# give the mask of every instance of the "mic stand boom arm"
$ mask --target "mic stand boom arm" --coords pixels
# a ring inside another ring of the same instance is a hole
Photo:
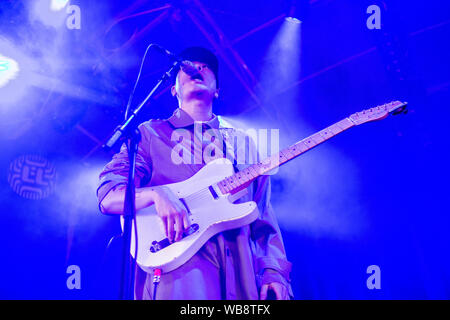
[[[135,261],[130,254],[132,223],[136,213],[135,202],[135,179],[136,157],[140,136],[137,120],[140,112],[144,106],[157,90],[164,82],[172,77],[172,73],[180,67],[180,61],[175,61],[170,68],[162,77],[140,105],[132,111],[130,116],[126,118],[124,122],[116,128],[114,132],[103,147],[107,150],[110,150],[116,146],[119,141],[127,140],[127,145],[129,160],[129,165],[128,182],[126,187],[123,217],[124,218],[123,233],[122,264],[120,290],[120,299],[125,300],[130,300],[134,299],[134,283]],[[136,241],[136,250],[138,245]]]

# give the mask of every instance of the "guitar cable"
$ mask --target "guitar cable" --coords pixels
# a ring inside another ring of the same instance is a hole
[[[153,284],[154,286],[153,291],[153,300],[156,300],[156,295],[157,287],[160,282],[161,276],[161,269],[154,269],[153,275],[154,273],[153,280]]]

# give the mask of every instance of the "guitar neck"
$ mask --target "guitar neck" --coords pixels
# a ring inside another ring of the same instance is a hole
[[[310,150],[318,145],[344,131],[356,125],[349,117],[344,119],[286,148],[262,161],[252,165],[238,172],[233,175],[222,180],[217,185],[223,194],[230,193],[234,193],[246,187],[254,180],[260,176],[266,174],[272,170]]]

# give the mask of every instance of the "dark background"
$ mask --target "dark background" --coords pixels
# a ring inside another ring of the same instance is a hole
[[[279,129],[281,147],[289,145],[358,111],[396,100],[408,101],[409,113],[351,129],[284,166],[272,177],[273,189],[272,201],[282,230],[288,258],[293,263],[292,284],[296,299],[448,299],[450,295],[448,182],[449,178],[448,125],[450,90],[450,64],[449,60],[450,8],[448,1],[374,1],[321,0],[299,1],[188,1],[69,1],[80,8],[81,29],[69,29],[66,24],[72,13],[49,10],[50,1],[22,1],[0,0],[0,55],[16,60],[20,70],[16,77],[0,88],[0,181],[1,229],[0,299],[114,299],[118,297],[120,243],[114,240],[107,251],[107,242],[121,231],[117,219],[99,214],[95,192],[98,174],[112,155],[100,147],[123,118],[125,106],[135,81],[144,51],[150,43],[157,43],[176,53],[190,45],[202,45],[214,51],[219,57],[221,94],[214,111],[240,128]],[[149,51],[133,103],[143,99],[170,62],[155,51]],[[165,118],[177,107],[167,83],[146,108],[146,117]],[[13,173],[27,165],[22,159],[33,160],[46,168],[44,182],[35,177],[29,182]],[[369,265],[380,266],[381,289],[368,290],[366,283]],[[81,268],[81,289],[68,290],[66,284],[70,264]],[[374,4],[380,8],[381,29],[370,30],[367,26],[367,8]],[[30,183],[41,192],[34,200],[20,186]],[[284,20],[293,14],[303,22],[297,24]]]

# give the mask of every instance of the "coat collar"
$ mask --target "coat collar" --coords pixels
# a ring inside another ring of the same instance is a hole
[[[186,127],[194,124],[195,121],[183,110],[181,108],[177,108],[174,112],[173,114],[168,120],[173,126],[177,128]],[[212,128],[219,128],[220,124],[219,120],[217,116],[213,114],[213,118],[211,120],[203,122],[202,123],[207,125]]]

